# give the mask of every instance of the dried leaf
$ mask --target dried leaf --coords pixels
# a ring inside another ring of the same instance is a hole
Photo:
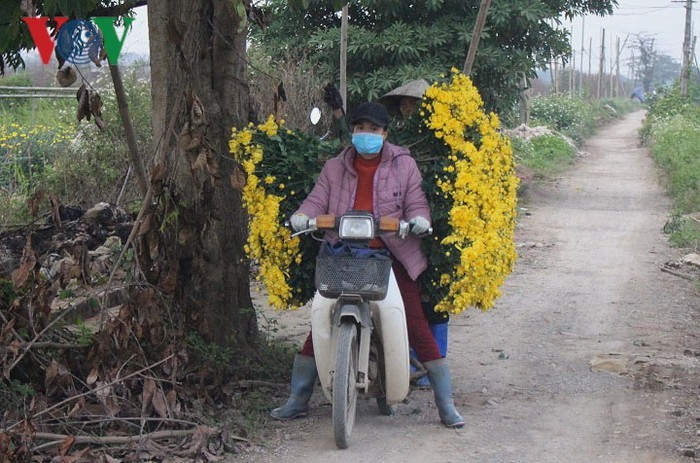
[[[69,87],[77,81],[77,74],[72,66],[64,66],[57,71],[56,77],[61,87]]]
[[[144,235],[151,229],[153,221],[153,214],[152,212],[147,214],[143,217],[142,221],[139,226],[138,233],[139,237]]]
[[[12,279],[14,288],[17,289],[23,286],[37,265],[37,257],[36,252],[32,249],[31,239],[28,238],[25,247],[23,251],[23,255],[20,262],[20,266],[12,272]]]
[[[96,116],[101,116],[103,112],[101,112],[103,105],[100,94],[95,91],[89,91],[89,108],[92,115]]]
[[[53,221],[57,228],[62,228],[62,222],[60,212],[60,202],[57,196],[52,194],[50,197],[51,209]]]
[[[84,118],[90,119],[89,97],[89,93],[87,89],[83,83],[79,88],[76,94],[76,97],[78,101],[77,116],[78,123]]]
[[[87,45],[88,49],[88,55],[91,61],[98,67],[102,67],[101,61],[102,61],[101,57],[103,53],[104,47],[101,45],[104,44],[104,39],[101,31],[98,31],[98,35],[92,35],[89,40]]]
[[[190,113],[190,121],[193,126],[198,126],[204,124],[205,120],[204,119],[204,108],[200,100],[195,96],[192,102]]]
[[[94,384],[99,378],[98,368],[94,367],[87,376],[86,381],[87,384],[90,385]]]
[[[64,456],[66,455],[75,442],[75,438],[73,435],[69,435],[63,440],[59,446],[59,455]]]
[[[209,438],[219,432],[217,429],[210,427],[203,426],[199,426],[195,431],[192,436],[190,445],[190,449],[198,453],[206,447],[207,442]]]
[[[43,198],[44,198],[45,192],[42,187],[38,189],[27,199],[28,207],[29,207],[31,216],[35,218],[38,213],[40,204]]]
[[[159,287],[167,294],[173,294],[177,288],[177,284],[178,280],[177,272],[172,267],[169,271],[163,274],[159,281]]]
[[[176,391],[173,389],[167,393],[166,398],[166,402],[170,410],[174,410],[176,406],[177,400],[177,395]]]
[[[91,447],[86,447],[81,450],[76,452],[69,456],[63,456],[60,461],[63,463],[80,463],[84,456],[89,453]],[[95,461],[91,458],[87,458],[82,461],[88,462]]]
[[[152,404],[157,414],[162,418],[168,418],[169,413],[168,412],[168,407],[165,400],[165,397],[162,391],[158,389],[154,392],[152,400]]]
[[[100,130],[104,130],[106,126],[106,125],[104,121],[101,116],[95,116],[94,119],[95,123]]]
[[[146,409],[151,403],[155,392],[156,392],[157,388],[156,384],[154,380],[148,377],[144,383],[142,397],[142,411]]]
[[[162,181],[165,176],[166,170],[164,164],[160,163],[158,163],[153,167],[151,177],[151,184],[155,184],[160,182],[161,181]]]
[[[85,404],[84,399],[75,403],[75,404],[71,410],[68,414],[68,417],[71,417],[76,416],[79,411],[84,408]]]
[[[17,340],[13,340],[8,346],[8,351],[14,355],[18,355],[20,351],[21,347],[21,342]]]
[[[189,127],[185,127],[177,138],[177,143],[179,147],[186,151],[192,150],[202,145],[202,136],[198,131],[194,130],[190,130]]]
[[[159,244],[157,236],[154,234],[149,234],[146,238],[146,243],[148,251],[148,254],[152,260],[156,260],[159,254]]]
[[[206,166],[207,168],[208,173],[212,176],[218,179],[219,177],[219,166],[217,161],[215,157],[211,156],[208,156],[208,161]]]
[[[65,62],[65,60],[59,51],[59,48],[61,47],[55,47],[54,54],[58,64],[58,69],[60,69],[64,66]]]
[[[58,265],[59,266],[58,277],[61,285],[64,286],[70,283],[70,281],[81,276],[82,273],[80,263],[75,259],[71,257],[67,257],[62,259]]]
[[[53,396],[59,393],[63,393],[71,387],[73,383],[70,371],[63,365],[59,364],[56,360],[53,360],[46,371],[45,378],[45,390],[47,396]]]
[[[233,172],[230,177],[231,185],[235,191],[242,192],[246,184],[246,174],[240,165],[235,165]]]
[[[196,170],[204,169],[207,164],[207,155],[206,150],[202,149],[199,153],[196,160],[193,165],[192,167],[195,171]]]
[[[16,323],[16,318],[13,317],[13,318],[8,321],[3,327],[1,332],[0,333],[0,343],[4,343],[12,337],[12,331]]]
[[[57,379],[59,371],[59,367],[57,361],[53,360],[46,370],[44,382],[46,393],[48,396],[52,396],[54,394],[56,387]]]

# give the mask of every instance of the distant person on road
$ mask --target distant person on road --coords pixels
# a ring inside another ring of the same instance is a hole
[[[645,99],[644,92],[641,87],[636,87],[633,91],[631,95],[631,99],[638,99],[640,103],[645,103]]]

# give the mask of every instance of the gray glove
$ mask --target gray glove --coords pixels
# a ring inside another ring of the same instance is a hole
[[[309,217],[302,213],[294,213],[290,219],[290,223],[294,231],[298,232],[304,230],[308,228]]]
[[[417,216],[409,220],[409,225],[411,225],[411,232],[416,235],[421,235],[419,234],[426,233],[429,229],[431,224],[427,219],[421,216]]]

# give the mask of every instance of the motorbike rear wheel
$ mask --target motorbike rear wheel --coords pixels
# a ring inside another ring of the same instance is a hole
[[[342,322],[338,329],[336,352],[336,364],[333,379],[333,389],[332,414],[335,440],[338,448],[345,449],[349,446],[349,438],[354,424],[358,392],[356,385],[357,377],[357,366],[358,346],[357,327],[354,321],[349,320]]]

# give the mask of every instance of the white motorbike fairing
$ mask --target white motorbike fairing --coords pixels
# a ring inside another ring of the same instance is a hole
[[[403,303],[393,271],[390,275],[388,289],[386,298],[380,301],[370,302],[374,327],[383,344],[386,375],[386,400],[388,404],[395,404],[404,400],[409,391],[410,368],[409,347],[405,313]],[[335,366],[336,330],[333,321],[333,313],[338,300],[323,297],[317,292],[313,298],[311,319],[314,351],[317,368],[324,395],[328,400],[332,401],[331,391],[333,382],[332,375]]]

